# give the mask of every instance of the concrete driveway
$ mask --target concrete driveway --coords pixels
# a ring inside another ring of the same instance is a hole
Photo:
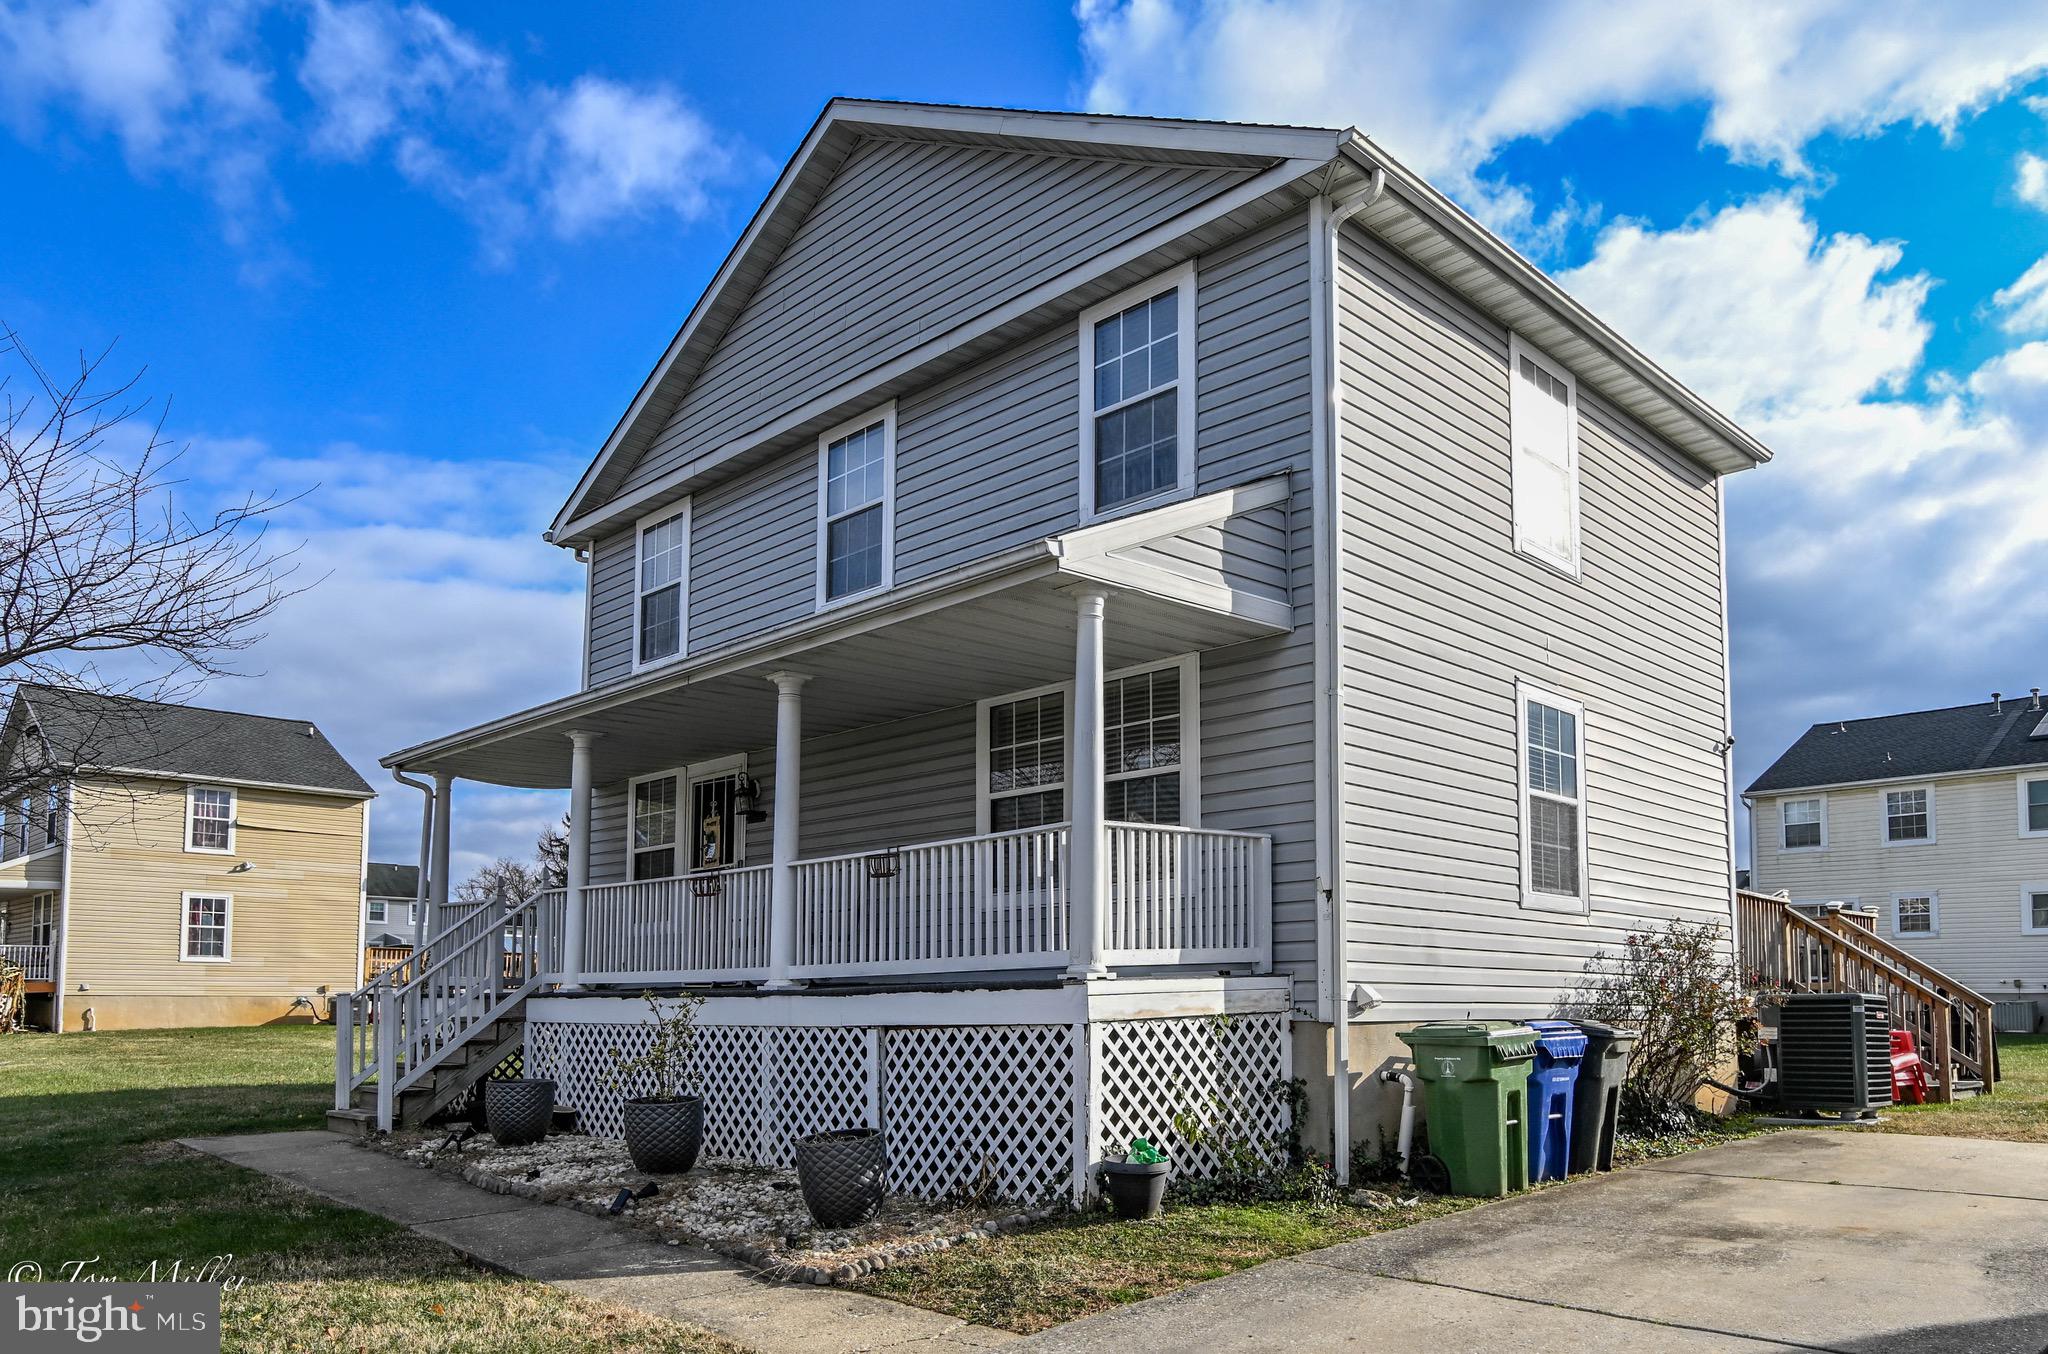
[[[2039,1354],[2048,1346],[2048,1146],[1802,1129],[1690,1154],[1265,1266],[1052,1330],[1013,1349],[1142,1352],[1205,1349],[1487,1351],[1731,1350],[1948,1351]]]

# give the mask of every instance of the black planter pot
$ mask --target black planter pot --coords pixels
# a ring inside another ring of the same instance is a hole
[[[1170,1170],[1170,1162],[1144,1163],[1105,1161],[1098,1166],[1101,1182],[1117,1218],[1135,1220],[1156,1218],[1161,1215],[1164,1196]]]
[[[885,1153],[881,1131],[860,1127],[817,1134],[798,1140],[794,1148],[800,1189],[807,1208],[821,1229],[836,1230],[854,1227],[874,1217],[883,1202]]]
[[[544,1140],[551,1123],[556,1083],[549,1079],[522,1079],[489,1080],[485,1089],[486,1120],[493,1138],[501,1145],[511,1146],[535,1143]]]
[[[704,1104],[702,1097],[693,1095],[678,1100],[628,1099],[622,1105],[624,1138],[635,1167],[650,1174],[675,1174],[689,1171],[699,1156],[703,1144]]]

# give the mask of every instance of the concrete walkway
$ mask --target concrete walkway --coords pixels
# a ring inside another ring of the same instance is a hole
[[[1264,1266],[1046,1332],[1025,1341],[1022,1350],[1146,1352],[1188,1349],[1507,1351],[1968,1351],[1973,1354],[2039,1354],[2048,1344],[2048,1145],[1794,1130],[1624,1171]]]
[[[341,1204],[381,1215],[439,1241],[486,1266],[544,1282],[575,1294],[702,1327],[763,1354],[852,1354],[870,1350],[945,1351],[986,1348],[1018,1337],[942,1315],[840,1290],[769,1284],[712,1252],[661,1244],[630,1228],[569,1209],[491,1193],[317,1131],[182,1140],[185,1146],[281,1179]]]

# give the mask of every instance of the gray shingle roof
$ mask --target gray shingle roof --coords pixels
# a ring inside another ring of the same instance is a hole
[[[419,872],[419,866],[373,862],[368,867],[365,892],[368,897],[408,899],[416,898]]]
[[[198,708],[26,683],[16,688],[17,717],[25,710],[38,726],[54,761],[67,768],[121,770],[177,777],[268,783],[370,797],[374,791],[315,726],[308,721]]]
[[[2048,708],[2036,709],[2026,697],[1995,706],[1991,702],[1872,718],[1815,724],[1748,788],[1752,794],[1849,783],[2031,766],[2048,764]]]

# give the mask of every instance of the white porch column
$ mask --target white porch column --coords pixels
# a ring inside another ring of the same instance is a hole
[[[599,734],[581,730],[568,733],[571,744],[570,824],[567,851],[560,985],[564,990],[580,990],[584,953],[584,894],[588,884],[589,840],[593,793],[591,746]]]
[[[773,802],[769,976],[765,989],[787,989],[802,985],[790,977],[796,954],[796,883],[794,874],[800,827],[801,742],[802,734],[801,691],[810,675],[786,671],[769,674],[768,678],[778,690]]]
[[[444,924],[449,898],[449,871],[452,805],[452,773],[437,770],[434,774],[435,804],[429,873],[429,902],[426,932],[429,938],[437,934]]]
[[[1110,977],[1103,961],[1103,917],[1107,882],[1104,771],[1105,740],[1103,702],[1105,593],[1097,588],[1076,591],[1077,612],[1073,730],[1068,781],[1070,789],[1069,965],[1065,975],[1072,980]]]

